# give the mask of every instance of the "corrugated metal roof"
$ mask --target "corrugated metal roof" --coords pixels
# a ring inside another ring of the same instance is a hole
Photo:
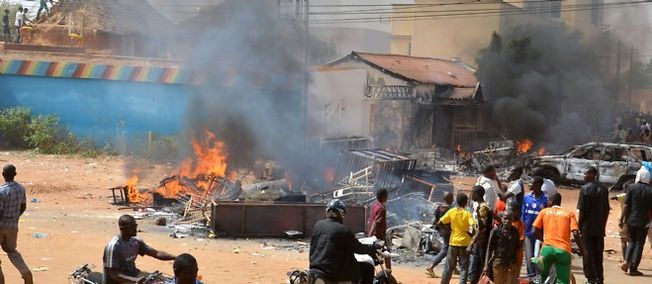
[[[475,88],[478,82],[473,70],[468,68],[461,62],[434,58],[406,56],[402,55],[368,53],[358,52],[353,52],[346,57],[329,64],[329,66],[335,66],[349,59],[360,60],[377,68],[384,72],[390,73],[396,76],[411,81],[428,84],[449,85],[459,87]]]
[[[463,87],[453,87],[447,91],[438,95],[439,99],[458,100],[467,100],[474,99],[477,92],[477,88],[475,87],[471,88]]]

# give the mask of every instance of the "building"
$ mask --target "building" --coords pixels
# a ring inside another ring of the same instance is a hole
[[[558,1],[524,0],[507,2],[499,0],[492,0],[461,3],[455,0],[415,0],[413,5],[394,5],[392,17],[392,35],[390,52],[396,54],[419,56],[447,58],[461,58],[464,62],[475,63],[475,56],[479,50],[489,45],[492,32],[502,33],[521,25],[565,25],[570,28],[581,33],[585,38],[590,38],[602,32],[602,9],[600,4],[602,0],[576,0]]]
[[[66,0],[54,6],[50,15],[35,23],[31,38],[27,44],[53,46],[69,46],[80,47],[95,53],[129,56],[154,57],[165,57],[166,51],[163,42],[165,34],[174,24],[160,13],[147,1],[119,0]]]
[[[369,137],[373,142],[373,146],[405,149],[409,148],[448,147],[452,149],[456,144],[463,144],[476,138],[483,128],[481,117],[483,97],[480,84],[474,74],[474,70],[462,62],[432,58],[385,54],[354,52],[348,55],[324,66],[312,74],[313,79],[308,100],[308,109],[310,121],[310,136],[315,139],[343,138],[348,137]]]

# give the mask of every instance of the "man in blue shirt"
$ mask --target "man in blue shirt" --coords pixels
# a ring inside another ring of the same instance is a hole
[[[522,219],[525,224],[525,231],[526,235],[525,242],[525,255],[528,277],[536,277],[536,266],[529,261],[528,260],[534,257],[536,239],[533,233],[533,224],[541,210],[547,206],[547,197],[541,189],[543,182],[543,178],[538,176],[534,178],[530,188],[531,192],[524,197],[521,213]]]

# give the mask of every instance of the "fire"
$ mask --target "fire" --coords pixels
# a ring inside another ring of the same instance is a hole
[[[545,148],[543,147],[542,147],[537,150],[537,154],[538,156],[542,156],[546,155],[547,152]]]
[[[527,139],[522,139],[518,141],[516,147],[517,151],[519,154],[523,154],[529,152],[533,146],[534,144],[531,140]]]
[[[127,192],[127,197],[129,202],[134,203],[139,203],[141,200],[141,198],[137,188],[137,186],[139,179],[137,175],[134,175],[127,180],[125,188]]]
[[[334,184],[333,183],[335,179],[336,175],[335,169],[331,168],[327,168],[324,175],[325,177],[326,182],[327,180],[328,185]]]
[[[205,130],[201,137],[194,137],[191,141],[191,145],[193,156],[183,161],[180,165],[178,170],[175,174],[178,178],[166,183],[156,190],[166,197],[176,197],[179,193],[186,192],[192,192],[196,194],[208,195],[215,184],[215,178],[220,177],[227,177],[227,151],[225,143],[217,139],[216,135],[209,130]],[[193,179],[198,188],[191,188],[187,186],[182,179]],[[229,178],[237,177],[237,173],[233,172],[228,175]]]

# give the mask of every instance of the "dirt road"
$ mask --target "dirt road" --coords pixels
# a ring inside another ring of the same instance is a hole
[[[78,264],[89,263],[101,269],[103,248],[111,237],[117,233],[117,217],[128,212],[109,204],[109,192],[107,188],[123,184],[125,180],[124,170],[125,160],[119,157],[107,157],[91,159],[77,157],[37,155],[26,152],[0,152],[0,163],[14,163],[18,169],[17,181],[21,182],[28,190],[28,210],[20,221],[19,248],[29,266],[34,270],[35,283],[67,283],[67,276]],[[155,226],[149,221],[141,221],[139,235],[153,247],[173,253],[189,252],[198,259],[201,273],[207,283],[286,283],[285,273],[293,267],[304,268],[308,265],[308,250],[283,249],[279,244],[276,249],[263,243],[267,240],[253,239],[172,239],[165,228]],[[611,284],[626,280],[628,284],[639,283],[649,283],[649,277],[631,278],[616,269],[618,254],[611,256],[605,255],[606,281]],[[395,267],[395,275],[403,283],[439,283],[439,279],[426,279],[422,267],[399,265]],[[140,183],[143,188],[157,183],[170,169],[172,165],[159,165],[145,169],[149,175]],[[144,257],[138,259],[138,266],[145,270],[159,270],[171,274],[171,263],[164,263]],[[607,240],[607,249],[619,250],[615,220],[616,209],[610,219]],[[0,257],[8,283],[21,283],[18,274],[5,255]],[[641,269],[643,273],[652,276],[652,251],[647,247]],[[565,206],[574,207],[577,197],[577,190],[562,190]],[[467,189],[473,180],[467,178],[454,180],[459,187]],[[579,259],[574,262],[576,275],[581,275],[581,263]],[[617,204],[612,203],[613,208],[619,208]]]

